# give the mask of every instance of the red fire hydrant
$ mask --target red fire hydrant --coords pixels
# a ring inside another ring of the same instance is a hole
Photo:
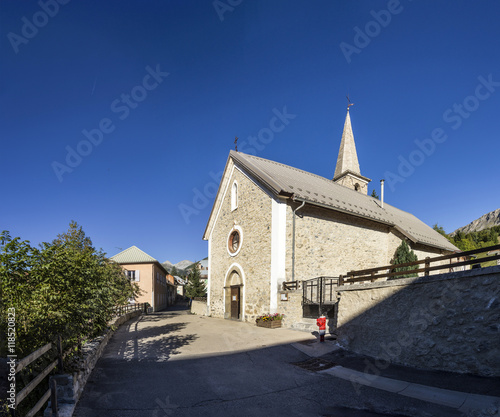
[[[317,326],[319,326],[320,342],[324,342],[324,339],[326,331],[326,318],[324,314],[322,314],[317,320]]]

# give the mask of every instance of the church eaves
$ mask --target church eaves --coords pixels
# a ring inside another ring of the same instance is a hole
[[[383,224],[395,229],[407,237],[413,242],[441,249],[445,251],[454,252],[459,250],[444,237],[427,225],[411,214],[398,209],[386,203],[382,208],[379,200],[323,177],[283,164],[240,152],[230,151],[225,172],[231,159],[234,164],[277,198],[291,198],[296,201],[305,201],[306,203],[337,211]],[[222,197],[220,187],[203,238],[207,241],[214,219],[214,213]]]

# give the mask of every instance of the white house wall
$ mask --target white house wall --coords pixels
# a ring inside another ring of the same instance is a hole
[[[272,199],[272,216],[271,239],[271,269],[270,292],[270,312],[273,313],[277,312],[277,301],[278,289],[281,285],[282,282],[286,280],[286,213],[287,205],[283,202]]]

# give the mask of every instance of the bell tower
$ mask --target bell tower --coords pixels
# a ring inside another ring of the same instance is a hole
[[[349,109],[354,103],[348,103],[347,112],[339,151],[333,181],[339,184],[347,187],[364,194],[368,194],[368,184],[371,180],[368,178],[361,175],[359,165],[350,118]]]

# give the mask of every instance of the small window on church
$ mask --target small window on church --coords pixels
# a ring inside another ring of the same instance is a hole
[[[231,253],[235,253],[238,251],[240,244],[240,236],[239,232],[236,230],[230,234],[228,245],[229,250]]]
[[[238,206],[238,185],[236,181],[235,181],[232,186],[231,195],[231,211],[235,210]]]
[[[227,239],[227,251],[230,256],[236,256],[241,251],[244,235],[243,237],[243,232],[240,226],[236,225],[230,230]]]
[[[356,182],[354,189],[355,187],[355,191],[360,191],[360,185],[357,183]]]

